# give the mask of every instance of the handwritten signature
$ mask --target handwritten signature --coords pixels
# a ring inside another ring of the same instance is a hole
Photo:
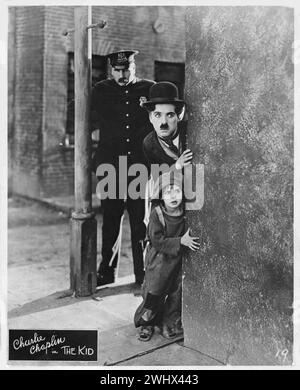
[[[48,350],[49,349],[53,347],[64,343],[66,339],[65,337],[57,337],[54,335],[52,335],[50,341],[46,341],[46,337],[39,336],[38,333],[34,333],[33,338],[25,339],[21,336],[13,341],[13,347],[16,351],[23,348],[30,347],[29,351],[31,355],[32,354],[33,354],[43,351],[47,354]]]

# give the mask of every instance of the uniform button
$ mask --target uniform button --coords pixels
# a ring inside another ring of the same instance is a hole
[[[129,129],[131,127],[128,125],[127,124],[126,129]]]
[[[130,139],[126,139],[127,142],[130,142]]]
[[[128,151],[128,155],[131,155],[131,153],[132,152]]]
[[[127,94],[130,92],[127,90],[124,92]]]
[[[127,106],[129,103],[129,101],[126,101]]]
[[[128,114],[127,112],[126,117],[129,117],[129,113]]]

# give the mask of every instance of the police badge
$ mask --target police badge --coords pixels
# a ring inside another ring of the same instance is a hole
[[[147,100],[148,99],[144,96],[141,96],[139,100],[141,108],[142,106],[143,108],[143,102],[144,104]]]

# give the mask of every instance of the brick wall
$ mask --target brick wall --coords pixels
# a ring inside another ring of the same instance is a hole
[[[43,195],[46,196],[70,194],[74,193],[74,150],[62,148],[59,143],[63,141],[66,129],[67,113],[67,81],[68,53],[69,49],[66,43],[67,39],[62,34],[63,29],[73,29],[73,7],[46,7],[45,20],[45,54],[44,58],[45,74],[45,88],[44,86],[45,105],[43,135]]]
[[[16,13],[15,64],[15,80],[16,84],[15,88],[14,111],[15,115],[14,124],[14,163],[13,186],[14,192],[34,196],[39,196],[40,192],[41,172],[42,146],[43,94],[43,64],[44,42],[44,7],[15,7]]]
[[[108,27],[103,30],[96,30],[93,36],[93,50],[95,54],[107,54],[110,50],[126,48],[133,48],[139,50],[140,54],[137,58],[138,72],[138,76],[152,79],[154,76],[154,60],[177,62],[185,62],[185,44],[184,33],[185,29],[184,20],[184,7],[132,7],[128,6],[126,7],[93,7],[93,21],[104,19],[108,22]],[[159,21],[165,30],[161,33],[155,33],[153,29],[153,25],[155,21]]]
[[[74,33],[63,37],[62,31],[74,28],[74,7],[49,6],[47,7],[17,7],[17,41],[19,46],[17,61],[18,72],[16,73],[19,99],[16,103],[18,114],[16,118],[18,133],[16,141],[18,152],[17,156],[19,168],[23,167],[26,175],[36,179],[36,185],[29,187],[42,196],[73,194],[74,178],[73,167],[74,151],[64,149],[59,146],[65,135],[67,115],[67,80],[68,52],[74,51]],[[110,51],[125,48],[133,48],[140,51],[137,61],[137,76],[145,78],[154,79],[154,61],[185,62],[184,35],[184,9],[180,7],[102,7],[93,7],[93,23],[103,19],[107,21],[108,27],[103,30],[93,30],[93,54],[107,55]],[[28,75],[19,64],[25,60],[31,70]],[[156,34],[153,26],[154,21],[165,31]],[[26,96],[26,102],[22,102],[21,96]],[[18,186],[18,191],[23,191],[22,187]],[[31,36],[26,42],[25,36]],[[21,149],[25,152],[21,158]],[[24,76],[25,83],[20,83]],[[21,133],[21,128],[26,131]]]
[[[8,90],[8,105],[11,109],[8,112],[8,193],[10,194],[12,191],[13,166],[14,154],[14,136],[15,106],[14,102],[15,102],[15,54],[16,47],[15,42],[16,35],[15,33],[16,28],[15,17],[15,7],[11,8],[9,13],[8,38]]]

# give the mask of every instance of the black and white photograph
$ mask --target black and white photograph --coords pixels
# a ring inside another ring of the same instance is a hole
[[[1,297],[1,369],[69,368],[109,370],[126,368],[150,371],[157,369],[188,370],[181,378],[173,377],[173,383],[199,384],[199,378],[193,370],[255,368],[294,369],[300,366],[300,305],[299,238],[297,193],[299,185],[298,153],[299,71],[300,62],[299,9],[294,2],[229,3],[189,2],[52,2],[16,2],[2,1],[1,75],[3,83],[1,106]],[[119,384],[117,375],[102,377],[102,384]],[[145,383],[165,383],[166,377],[150,375]],[[134,377],[128,377],[125,384],[134,387]]]

